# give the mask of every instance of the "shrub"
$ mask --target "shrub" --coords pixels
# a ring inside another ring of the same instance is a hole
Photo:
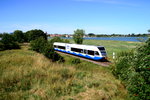
[[[1,51],[5,50],[5,46],[1,41],[0,43],[0,51]]]
[[[132,61],[134,54],[131,50],[130,52],[122,52],[118,54],[118,57],[116,61],[117,63],[115,65],[115,70],[114,68],[113,73],[116,77],[117,75],[117,79],[118,78],[125,81],[126,80],[128,80],[130,75],[129,73],[133,70],[131,69],[132,65]]]
[[[48,41],[46,40],[42,37],[41,37],[39,38],[38,38],[30,42],[30,46],[31,48],[30,49],[43,54],[45,56],[50,59],[52,59],[52,61],[55,61],[64,62],[64,58],[54,51],[53,47],[50,43],[46,42]]]
[[[54,51],[54,50],[51,46],[51,45],[47,43],[43,48],[43,49],[42,53],[48,58],[53,60],[51,61],[55,61],[64,62],[65,61],[64,58]]]
[[[117,60],[116,59],[115,69],[113,71],[114,75],[121,79],[123,81],[124,81],[127,88],[129,92],[133,98],[133,99],[138,100],[150,100],[150,77],[149,79],[150,73],[150,39],[143,45],[138,47],[135,52],[128,52],[120,53]]]
[[[39,38],[34,40],[30,42],[30,46],[31,48],[29,49],[42,53],[44,48],[47,43],[47,39],[46,41],[43,37],[39,37]]]
[[[14,49],[20,49],[20,46],[14,41],[14,37],[10,34],[4,33],[2,38],[1,41],[1,47],[0,45],[1,49],[0,47],[1,50]]]

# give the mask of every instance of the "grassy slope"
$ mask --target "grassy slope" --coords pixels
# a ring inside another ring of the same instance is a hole
[[[56,63],[54,63],[50,61],[42,55],[32,51],[27,50],[26,47],[20,50],[13,50],[1,51],[0,54],[0,100],[14,100],[27,99],[32,100],[36,99],[53,100],[111,100],[122,100],[127,99],[127,92],[121,84],[119,80],[116,80],[112,74],[111,73],[109,69],[98,66],[89,62],[83,61],[79,64],[77,65],[73,65],[70,63],[73,58],[69,57],[70,56],[65,56],[66,63],[62,64]]]

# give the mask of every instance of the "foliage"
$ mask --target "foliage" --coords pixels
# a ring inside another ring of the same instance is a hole
[[[89,33],[88,36],[90,37],[94,37],[96,35],[93,33]]]
[[[0,33],[0,37],[4,36],[2,35],[4,34]]]
[[[36,30],[31,30],[26,32],[25,34],[25,38],[26,37],[28,42],[29,42],[38,38],[42,36],[46,41],[47,39],[47,34],[45,33],[41,30],[40,30],[34,29]]]
[[[0,48],[1,46],[0,50],[14,49],[18,49],[21,47],[14,41],[14,37],[10,34],[4,33],[2,38],[0,42]]]
[[[0,51],[1,51],[5,50],[5,46],[0,40]]]
[[[47,43],[43,48],[42,54],[43,54],[48,58],[53,60],[51,61],[55,61],[64,62],[64,58],[54,51],[54,50],[50,43]]]
[[[122,53],[119,55],[115,65],[116,66],[114,70],[113,71],[114,75],[115,75],[119,78],[125,82],[126,86],[129,91],[129,92],[133,98],[133,99],[138,100],[150,100],[150,76],[150,54],[150,39],[143,45],[138,47],[135,52],[128,52]]]
[[[80,44],[84,43],[83,42],[83,37],[85,33],[86,32],[82,29],[78,29],[74,31],[73,40],[74,38],[75,43]]]
[[[29,49],[42,53],[45,46],[47,44],[47,40],[46,40],[42,37],[40,37],[30,42],[30,46],[31,48]]]
[[[45,56],[53,61],[55,61],[64,62],[64,61],[63,57],[59,55],[59,54],[54,51],[53,46],[49,43],[47,43],[49,42],[42,37],[40,37],[30,42],[30,46],[31,48],[30,49],[43,54]]]
[[[16,30],[13,32],[14,40],[20,43],[23,43],[24,41],[24,37],[25,37],[23,32],[20,30]]]

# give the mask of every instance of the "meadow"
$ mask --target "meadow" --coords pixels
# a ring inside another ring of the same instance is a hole
[[[85,40],[84,39],[83,44],[90,45],[104,46],[108,55],[108,58],[112,59],[113,53],[114,52],[117,56],[117,53],[124,51],[128,51],[133,49],[137,46],[141,44],[141,42],[136,42],[124,41],[120,41],[106,40]],[[71,43],[73,43],[75,42],[71,39],[69,39]]]
[[[33,51],[28,50],[28,45],[23,45],[21,49],[16,50],[12,50],[0,51],[0,100],[130,100],[127,91],[122,83],[113,76],[111,72],[111,68],[107,68],[94,64],[90,62],[82,61],[78,64],[71,63],[77,58],[73,58],[70,56],[62,55],[65,59],[65,63],[53,62],[48,59],[41,54]],[[130,50],[135,47],[138,43],[130,42],[107,41],[95,40],[84,40],[84,44],[104,45],[106,48],[109,55],[114,51],[119,52],[123,50]]]

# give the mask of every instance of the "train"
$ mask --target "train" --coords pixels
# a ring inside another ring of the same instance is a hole
[[[104,46],[99,46],[89,45],[73,44],[68,43],[54,42],[53,44],[54,50],[62,52],[71,54],[82,57],[98,61],[99,60],[103,60],[107,58],[107,54],[105,49]]]

